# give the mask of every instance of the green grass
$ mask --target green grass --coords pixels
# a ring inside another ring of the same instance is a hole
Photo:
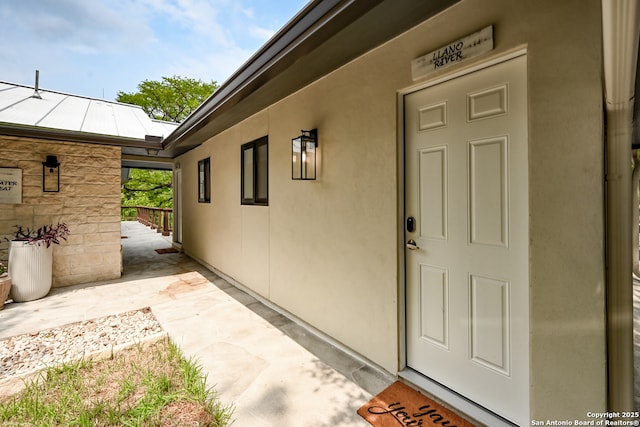
[[[0,399],[0,423],[4,426],[157,426],[161,427],[189,425],[196,426],[225,427],[230,421],[233,409],[220,403],[213,392],[206,388],[206,379],[199,365],[192,359],[186,359],[177,347],[167,339],[148,346],[137,345],[114,355],[109,359],[97,361],[82,360],[47,369],[37,381],[29,383],[21,393]]]

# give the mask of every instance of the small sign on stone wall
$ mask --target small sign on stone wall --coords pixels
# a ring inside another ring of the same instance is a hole
[[[0,168],[0,203],[5,204],[18,204],[22,203],[22,170],[18,168]]]
[[[493,26],[488,26],[477,32],[462,38],[427,54],[413,60],[411,65],[412,67],[412,77],[414,81],[425,76],[435,71],[484,53],[493,49]]]

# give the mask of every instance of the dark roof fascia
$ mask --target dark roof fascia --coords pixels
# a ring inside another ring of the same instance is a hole
[[[173,151],[182,139],[202,126],[212,113],[216,112],[224,107],[228,108],[240,99],[253,91],[254,87],[249,86],[257,80],[264,77],[268,71],[272,78],[280,71],[314,48],[314,46],[309,47],[295,57],[290,57],[286,63],[282,62],[285,57],[305,42],[314,37],[326,24],[331,23],[335,31],[338,31],[383,0],[316,0],[311,2],[295,16],[224,83],[197,109],[174,130],[164,141],[164,150]],[[243,94],[242,90],[249,88],[248,93]],[[322,36],[329,37],[328,31]],[[349,8],[349,13],[344,12]]]
[[[0,135],[25,138],[31,138],[71,142],[87,143],[122,147],[141,148],[162,149],[162,142],[150,142],[142,139],[123,137],[57,129],[26,126],[22,126],[8,123],[0,123]]]
[[[158,170],[173,170],[173,159],[166,157],[155,157],[143,156],[129,155],[122,153],[121,164],[123,168],[141,169]]]

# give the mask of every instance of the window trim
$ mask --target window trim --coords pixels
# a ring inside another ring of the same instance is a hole
[[[241,191],[240,196],[242,205],[246,205],[269,206],[269,165],[268,142],[268,136],[265,136],[242,145],[240,154],[241,168]],[[265,173],[266,197],[261,198],[257,196],[259,174],[258,167],[258,148],[263,146],[266,146],[266,157],[265,161],[266,169]],[[253,193],[251,198],[245,198],[245,151],[249,149],[253,149],[252,164]]]
[[[209,157],[198,161],[197,178],[198,176],[198,203],[211,203],[211,161]],[[204,170],[204,182],[201,182],[201,166]]]

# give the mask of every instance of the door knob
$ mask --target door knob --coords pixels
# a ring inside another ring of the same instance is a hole
[[[420,249],[419,247],[413,239],[411,239],[407,242],[406,247],[410,250],[416,250]]]

